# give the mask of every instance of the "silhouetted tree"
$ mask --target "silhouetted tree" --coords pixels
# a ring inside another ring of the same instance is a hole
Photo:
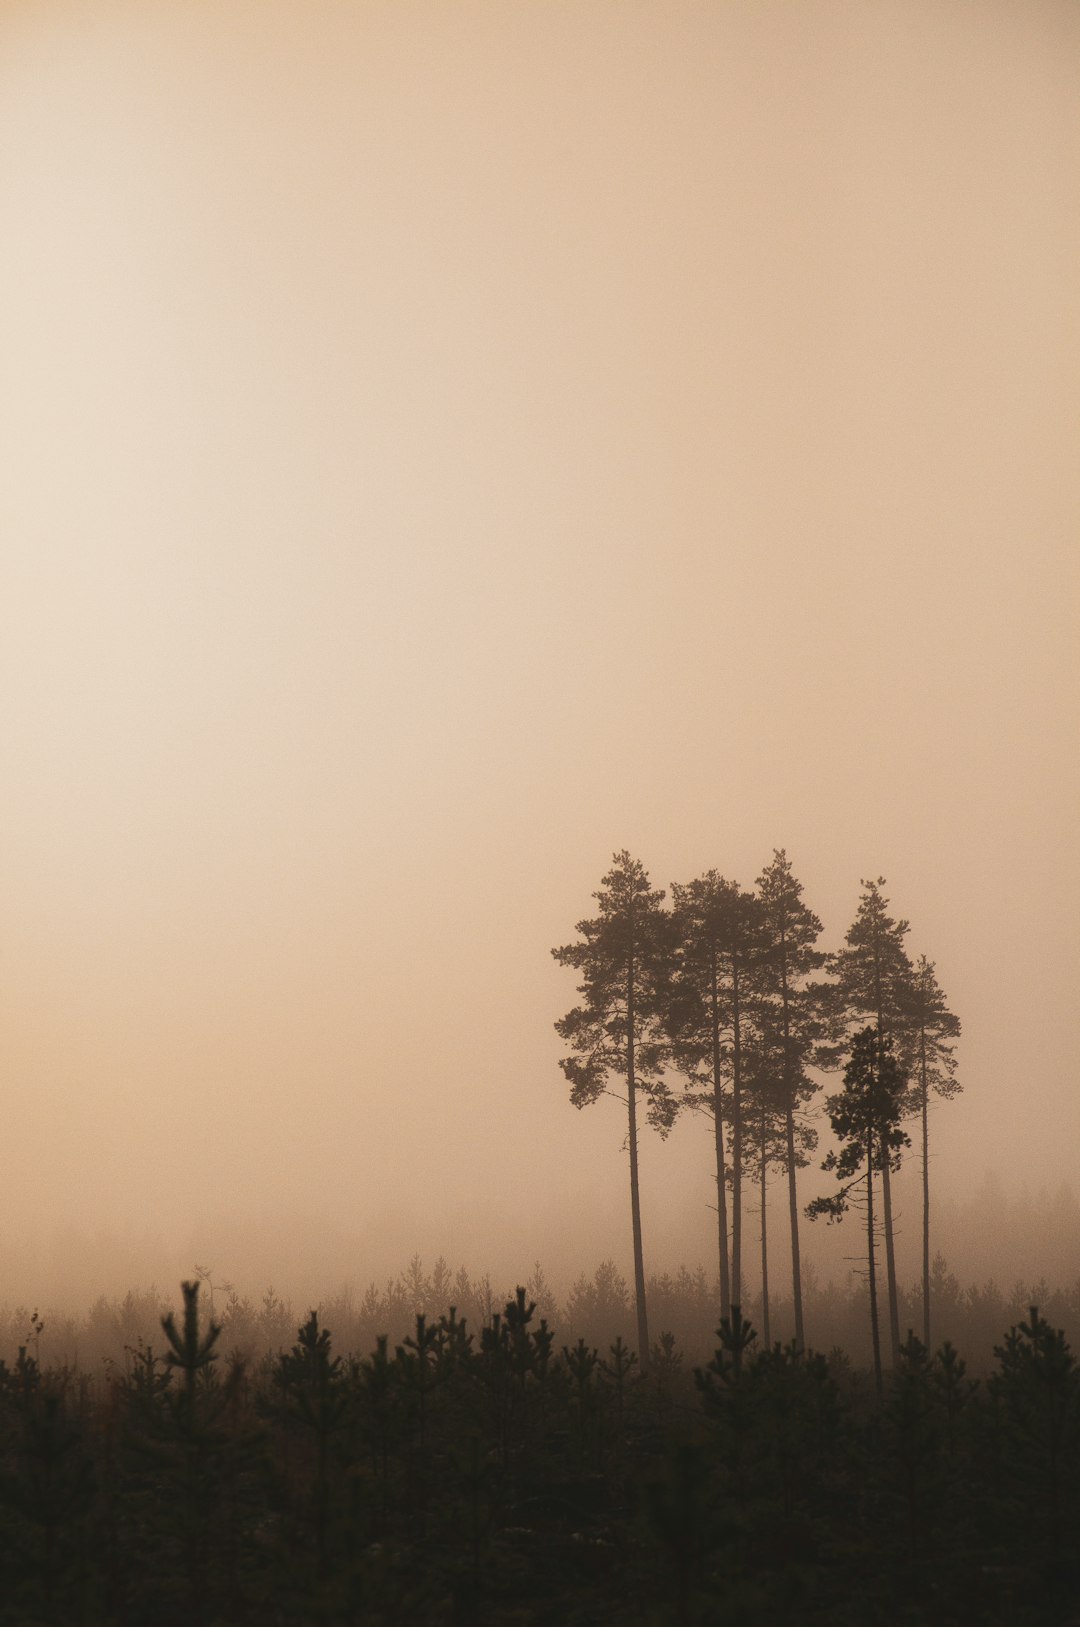
[[[921,955],[915,967],[908,994],[902,1043],[905,1062],[913,1084],[921,1131],[923,1200],[922,1277],[923,1303],[923,1342],[929,1349],[931,1320],[930,1283],[930,1216],[928,1111],[930,1092],[945,1100],[954,1096],[963,1089],[956,1077],[955,1041],[961,1032],[960,1021],[948,1008],[936,977],[934,964]]]
[[[1057,1570],[1074,1526],[1080,1493],[1080,1371],[1062,1330],[1054,1328],[1032,1305],[1029,1320],[1011,1328],[1002,1346],[994,1347],[999,1366],[988,1382],[999,1432],[1002,1512],[1007,1525],[1021,1532],[1025,1544],[1042,1551],[1052,1574]]]
[[[713,1116],[717,1182],[722,1315],[741,1297],[742,1241],[742,1182],[744,1162],[744,1053],[752,992],[753,967],[760,945],[760,904],[755,896],[713,870],[684,886],[673,885],[673,918],[677,947],[678,976],[671,1018],[679,1064],[690,1080],[689,1099]],[[724,1115],[730,1118],[732,1169],[731,1269],[728,1274]]]
[[[595,1412],[595,1401],[593,1377],[599,1358],[597,1349],[588,1347],[584,1338],[579,1338],[573,1349],[563,1346],[562,1354],[571,1387],[576,1413],[579,1452],[584,1461],[587,1449],[590,1424]]]
[[[195,1410],[196,1383],[200,1373],[209,1371],[218,1358],[214,1350],[222,1331],[220,1326],[211,1320],[205,1334],[200,1334],[198,1306],[199,1282],[183,1282],[181,1286],[184,1304],[182,1331],[178,1330],[173,1312],[162,1317],[161,1324],[169,1345],[165,1355],[166,1367],[179,1369],[183,1375],[182,1406],[190,1422]]]
[[[796,1170],[804,1165],[817,1140],[814,1130],[798,1121],[799,1112],[812,1098],[818,1087],[807,1071],[808,1060],[823,1035],[821,987],[810,980],[825,964],[828,957],[814,947],[822,930],[821,922],[802,900],[802,886],[795,877],[784,849],[774,850],[773,862],[763,871],[757,882],[762,921],[762,946],[760,972],[762,995],[778,1007],[780,1038],[780,1080],[785,1148],[783,1164],[787,1174],[795,1337],[798,1348],[804,1347],[804,1321]]]
[[[599,1263],[591,1279],[584,1271],[571,1286],[566,1300],[563,1320],[576,1332],[597,1345],[605,1344],[630,1326],[630,1298],[626,1281],[612,1259]]]
[[[771,1345],[768,1234],[767,1183],[770,1168],[786,1168],[789,1155],[786,1132],[785,1094],[783,1084],[783,1038],[776,1011],[760,1000],[756,1006],[755,1021],[744,1047],[744,1118],[748,1130],[743,1142],[744,1171],[757,1179],[760,1207],[761,1328],[766,1349]],[[808,1161],[807,1148],[816,1145],[816,1132],[801,1123],[792,1135],[791,1156],[803,1167]]]
[[[397,1437],[400,1406],[400,1366],[388,1356],[388,1335],[377,1335],[375,1348],[368,1357],[357,1363],[353,1381],[359,1404],[361,1433],[369,1452],[375,1486],[373,1513],[376,1533],[384,1535],[389,1521],[391,1449]]]
[[[904,1029],[904,1014],[910,1003],[912,968],[903,941],[910,928],[907,920],[895,920],[887,913],[888,901],[882,893],[886,878],[880,877],[875,881],[862,880],[863,891],[854,921],[846,936],[845,945],[833,958],[838,983],[832,1000],[841,1026],[848,1038],[869,1018],[874,1022],[880,1041],[899,1038]],[[882,1166],[883,1233],[885,1244],[891,1362],[896,1363],[901,1342],[891,1194],[891,1174],[898,1166],[890,1157]]]
[[[640,1202],[638,1144],[638,1095],[645,1096],[648,1121],[664,1135],[671,1129],[677,1106],[663,1075],[670,1048],[665,1023],[670,1004],[671,918],[662,908],[664,893],[653,888],[642,865],[625,850],[617,853],[595,896],[600,914],[576,925],[582,941],[551,950],[557,961],[583,974],[578,990],[584,1001],[554,1025],[560,1036],[571,1044],[574,1053],[559,1062],[571,1086],[571,1102],[579,1109],[610,1093],[609,1080],[616,1079],[624,1084],[626,1112],[639,1359],[644,1367],[649,1350]]]
[[[334,1437],[346,1423],[347,1395],[342,1358],[331,1355],[332,1344],[330,1330],[320,1327],[317,1312],[312,1309],[306,1322],[298,1328],[297,1341],[289,1352],[280,1354],[274,1369],[275,1396],[263,1410],[287,1429],[294,1429],[310,1440],[314,1448],[314,1463],[311,1478],[312,1517],[320,1566],[325,1565],[330,1499],[330,1446]]]
[[[719,1430],[719,1455],[727,1483],[727,1488],[741,1525],[747,1494],[747,1476],[752,1449],[753,1405],[752,1387],[748,1380],[749,1357],[758,1337],[750,1322],[742,1316],[741,1307],[735,1304],[729,1318],[722,1318],[717,1331],[719,1345],[707,1367],[692,1370],[705,1413],[713,1419]]]
[[[227,1495],[232,1474],[224,1472],[233,1430],[229,1414],[244,1379],[243,1360],[233,1360],[224,1383],[218,1379],[216,1346],[223,1329],[211,1320],[203,1332],[198,1309],[199,1281],[181,1283],[184,1307],[180,1328],[171,1312],[160,1319],[169,1345],[164,1357],[166,1368],[180,1372],[180,1388],[161,1391],[166,1405],[158,1423],[163,1447],[173,1446],[178,1453],[182,1492],[182,1521],[191,1612],[200,1619],[208,1610],[207,1590],[211,1573],[210,1553],[230,1522],[221,1520],[223,1495]],[[152,1383],[146,1399],[153,1400]]]
[[[32,1532],[29,1548],[40,1579],[50,1621],[67,1618],[67,1612],[55,1614],[57,1575],[65,1558],[72,1572],[82,1571],[78,1542],[69,1557],[63,1553],[65,1536],[70,1539],[84,1523],[94,1499],[94,1468],[83,1447],[83,1432],[71,1406],[66,1373],[43,1375],[38,1362],[20,1345],[16,1366],[10,1374],[0,1362],[0,1395],[9,1403],[11,1430],[0,1458],[0,1516],[6,1526],[15,1515],[27,1522],[28,1532],[16,1524],[14,1530],[21,1547]],[[5,1613],[11,1610],[11,1596],[3,1589]],[[32,1328],[41,1325],[35,1311]]]
[[[875,1379],[878,1395],[882,1394],[882,1369],[878,1318],[873,1175],[898,1166],[900,1148],[911,1143],[900,1125],[906,1079],[892,1054],[892,1043],[871,1026],[856,1034],[844,1073],[844,1090],[826,1099],[831,1126],[841,1146],[826,1156],[822,1168],[834,1171],[844,1184],[836,1195],[816,1199],[806,1208],[809,1218],[841,1219],[859,1187],[864,1186],[867,1221],[868,1282]]]

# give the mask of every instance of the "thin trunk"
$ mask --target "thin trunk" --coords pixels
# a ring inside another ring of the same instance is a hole
[[[627,989],[627,1051],[628,1133],[636,1311],[639,1362],[641,1371],[645,1371],[648,1365],[649,1348],[640,1204],[636,1096],[634,1016],[634,963],[632,955],[628,966]]]
[[[795,1341],[797,1349],[801,1351],[804,1347],[804,1322],[801,1283],[801,1264],[799,1230],[799,1215],[797,1195],[794,1128],[793,1112],[789,1103],[786,1113],[787,1175],[792,1262],[793,1300],[795,1324]]]
[[[930,1209],[928,1155],[928,1088],[925,1025],[920,1034],[922,1157],[923,1197],[923,1342],[929,1351],[931,1341],[930,1276]]]
[[[721,1317],[728,1318],[731,1310],[731,1291],[726,1190],[726,1170],[721,1083],[721,1053],[719,995],[715,949],[712,954],[711,975],[711,996],[714,1116],[716,1169]]]
[[[891,1358],[891,1365],[895,1368],[898,1364],[901,1339],[900,1333],[893,1225],[889,1161],[887,1156],[883,1162],[883,1216],[885,1240]]]
[[[890,1158],[887,1152],[883,1160],[883,1225],[885,1241],[891,1363],[894,1369],[899,1360],[900,1335],[893,1227],[890,1172]],[[885,1036],[884,999],[880,968],[880,957],[875,953],[875,991],[877,1003],[877,1023],[879,1046],[883,1045]]]
[[[767,1351],[771,1347],[767,1228],[767,1114],[763,1103],[761,1116],[760,1139],[760,1189],[761,1211],[761,1252],[762,1316],[764,1347]]]
[[[728,1256],[728,1232],[726,1194],[726,1177],[723,1138],[723,1125],[718,1101],[715,1105],[715,1124],[716,1178],[718,1198],[718,1243],[720,1267],[720,1297],[722,1318],[729,1317],[731,1306],[731,1286]],[[714,1094],[719,1097],[719,1087]]]
[[[877,1301],[876,1266],[874,1229],[872,1152],[873,1148],[873,1130],[867,1134],[867,1213],[868,1235],[868,1280],[874,1368],[876,1391],[880,1402],[883,1395],[883,1383]]]
[[[794,1124],[794,1092],[792,1079],[790,1029],[790,1000],[787,969],[787,948],[786,929],[781,929],[781,985],[783,1021],[784,1077],[789,1217],[791,1240],[792,1284],[796,1347],[801,1351],[804,1347],[804,1326],[801,1278],[801,1260],[799,1230],[799,1210],[797,1193]]]
[[[640,1202],[636,1116],[636,1089],[631,1079],[628,1086],[628,1129],[635,1288],[638,1352],[639,1363],[642,1371],[647,1368],[649,1350]]]
[[[733,1305],[741,1303],[742,1290],[741,1279],[742,1189],[742,1162],[741,1047],[739,997],[739,972],[737,956],[732,954],[733,1086],[732,1116],[733,1132],[733,1194],[731,1294]]]

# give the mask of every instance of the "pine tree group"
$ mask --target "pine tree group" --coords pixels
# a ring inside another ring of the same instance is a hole
[[[713,870],[671,889],[670,910],[640,863],[623,849],[596,893],[600,914],[578,924],[579,941],[552,951],[557,961],[580,972],[582,1002],[555,1025],[572,1050],[560,1062],[577,1108],[614,1093],[626,1104],[638,1356],[645,1365],[649,1354],[639,1160],[639,1102],[644,1101],[648,1122],[667,1136],[679,1112],[700,1110],[711,1122],[715,1165],[720,1314],[727,1318],[743,1298],[748,1181],[755,1185],[760,1209],[760,1271],[764,1328],[769,1326],[768,1182],[770,1171],[781,1173],[787,1191],[796,1347],[805,1347],[798,1179],[818,1144],[813,1112],[822,1070],[845,1065],[845,1090],[829,1100],[829,1116],[842,1150],[828,1154],[824,1167],[846,1183],[838,1195],[809,1205],[810,1216],[843,1214],[858,1188],[869,1215],[867,1265],[875,1323],[877,1238],[884,1244],[890,1366],[899,1361],[900,1339],[892,1184],[908,1136],[900,1124],[913,1116],[920,1120],[923,1182],[923,1337],[930,1342],[929,1097],[956,1094],[954,1043],[960,1030],[925,956],[913,967],[904,944],[909,925],[890,916],[882,878],[864,883],[856,915],[841,948],[831,955],[817,946],[823,924],[807,903],[785,850],[778,848],[751,891]],[[859,1128],[858,1091],[878,1105],[886,1074],[894,1097],[886,1119]],[[875,1180],[881,1187],[881,1220],[874,1219]]]

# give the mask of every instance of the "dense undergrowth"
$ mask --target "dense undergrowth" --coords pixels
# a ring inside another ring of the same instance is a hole
[[[408,1331],[352,1348],[314,1311],[271,1353],[286,1309],[270,1295],[259,1309],[261,1357],[208,1318],[196,1284],[185,1284],[182,1316],[171,1311],[143,1338],[135,1295],[119,1308],[134,1336],[123,1356],[89,1367],[44,1359],[50,1329],[33,1322],[30,1340],[0,1374],[0,1623],[160,1624],[331,1623],[642,1623],[1006,1623],[1068,1620],[1079,1577],[1071,1539],[1080,1505],[1080,1380],[1064,1334],[1031,1309],[998,1341],[989,1375],[976,1380],[948,1342],[933,1355],[909,1337],[879,1403],[863,1369],[837,1347],[827,1357],[764,1344],[740,1316],[721,1324],[709,1358],[695,1365],[670,1331],[659,1338],[644,1374],[622,1336],[594,1345],[592,1331],[555,1331],[524,1288],[476,1323],[460,1310],[413,1310]],[[565,1307],[599,1317],[601,1287],[618,1300],[618,1275],[604,1267]],[[237,1334],[243,1300],[222,1309]]]

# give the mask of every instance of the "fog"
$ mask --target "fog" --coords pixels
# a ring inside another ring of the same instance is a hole
[[[781,846],[837,949],[867,876],[879,876],[962,1021],[959,1098],[934,1112],[933,1175],[942,1247],[957,1270],[1036,1275],[1080,1137],[1077,1049],[1077,685],[1079,11],[1061,3],[545,4],[9,4],[0,13],[0,777],[0,1032],[4,1112],[0,1297],[90,1297],[209,1266],[252,1292],[269,1281],[299,1296],[397,1271],[415,1251],[516,1280],[539,1258],[557,1279],[630,1252],[622,1109],[570,1107],[553,1022],[575,1002],[574,980],[548,953],[572,938],[616,849],[628,848],[664,888],[714,867],[748,887]],[[715,1195],[707,1124],[691,1118],[641,1144],[646,1267],[712,1264]],[[843,1274],[857,1236],[806,1227],[809,1259]],[[917,1274],[915,1169],[901,1181],[901,1276]],[[805,1200],[828,1185],[815,1166],[799,1178]]]

